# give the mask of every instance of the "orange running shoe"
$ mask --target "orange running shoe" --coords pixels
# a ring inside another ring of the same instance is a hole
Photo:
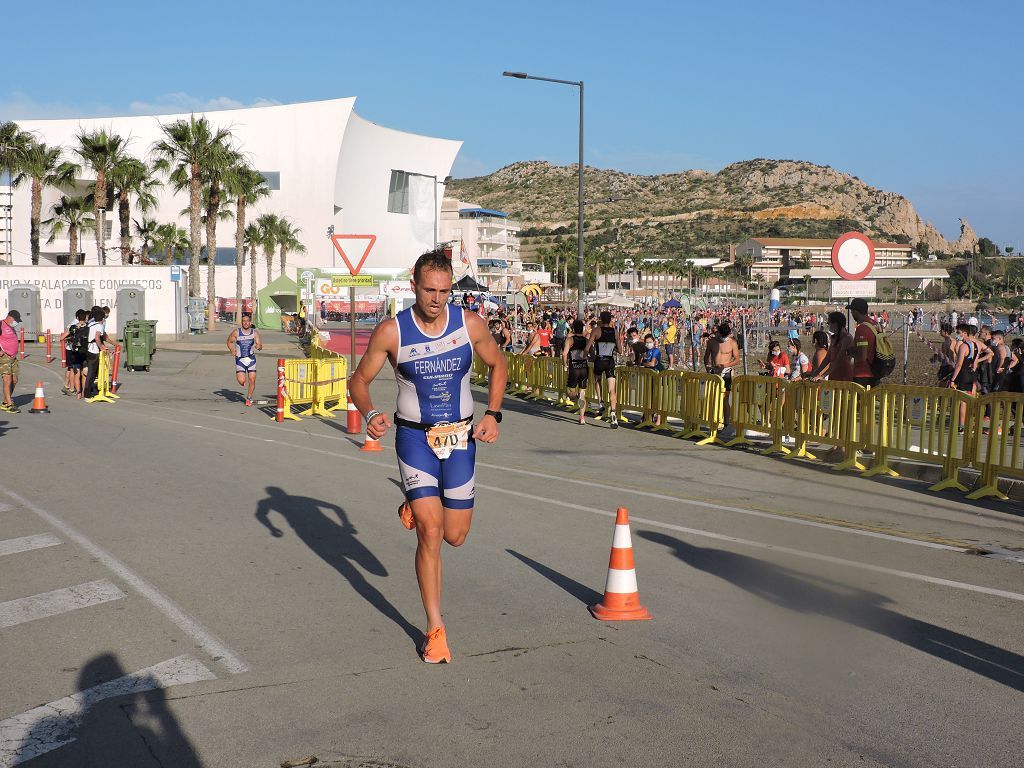
[[[429,630],[426,634],[424,642],[421,650],[421,657],[424,662],[434,664],[451,662],[452,656],[447,644],[445,627],[442,626]]]
[[[415,528],[415,521],[411,505],[407,500],[400,507],[398,511],[401,522],[405,528],[411,530]]]

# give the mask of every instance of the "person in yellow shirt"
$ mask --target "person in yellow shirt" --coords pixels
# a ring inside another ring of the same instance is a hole
[[[668,359],[668,369],[674,368],[675,359],[678,355],[678,347],[677,343],[678,333],[678,328],[676,322],[675,317],[671,316],[665,329],[664,336],[664,341],[665,353]]]

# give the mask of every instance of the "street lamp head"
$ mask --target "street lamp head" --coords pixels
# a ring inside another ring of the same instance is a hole
[[[501,74],[507,77],[511,77],[519,79],[525,79],[528,77],[527,73],[521,72],[517,72],[505,71]]]

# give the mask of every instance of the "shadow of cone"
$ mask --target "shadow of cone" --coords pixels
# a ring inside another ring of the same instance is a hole
[[[45,396],[42,381],[37,381],[33,403],[29,413],[50,413],[45,401]]]
[[[649,620],[653,617],[639,600],[627,509],[620,507],[617,511],[615,527],[604,596],[601,602],[588,608],[595,618],[606,621]]]

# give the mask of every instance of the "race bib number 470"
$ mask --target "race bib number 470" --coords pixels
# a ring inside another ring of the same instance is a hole
[[[429,428],[426,433],[428,445],[437,457],[442,460],[448,458],[454,450],[467,450],[469,437],[472,426],[470,422],[460,423],[442,423]]]

